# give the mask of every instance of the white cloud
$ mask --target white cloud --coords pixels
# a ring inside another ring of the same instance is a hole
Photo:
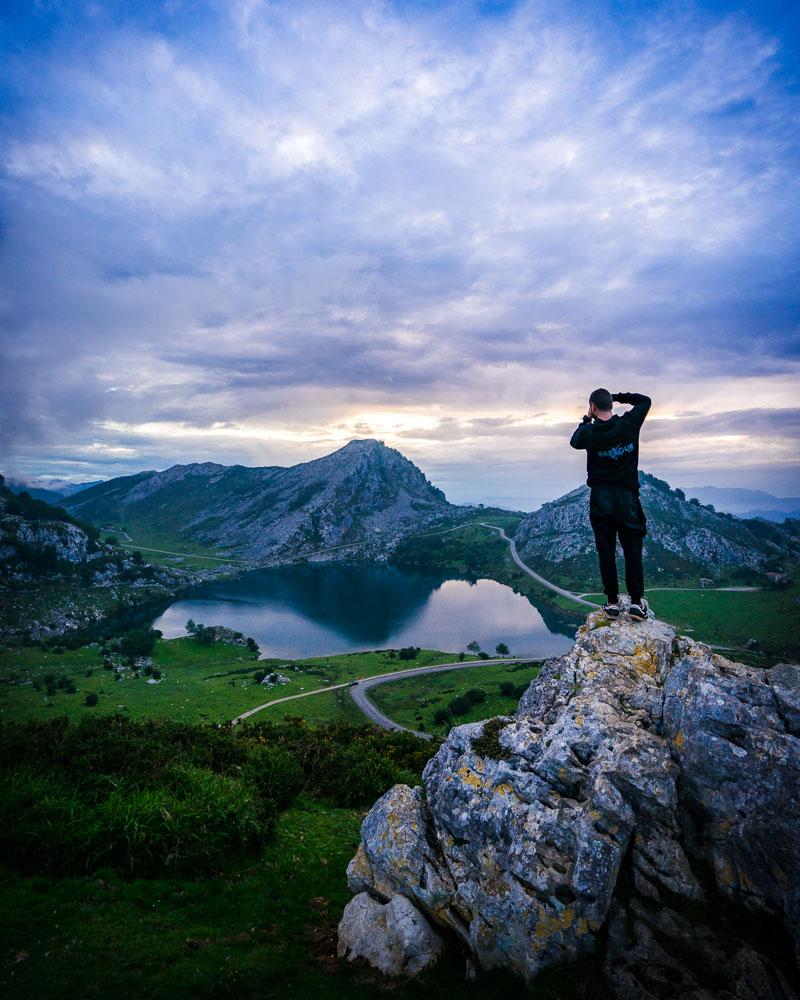
[[[200,42],[187,31],[93,26],[91,59],[65,39],[44,53],[31,53],[13,80],[30,98],[5,132],[6,271],[8,450],[33,462],[55,434],[84,459],[99,430],[110,449],[122,427],[138,427],[132,460],[180,458],[181,442],[199,458],[204,442],[219,460],[292,461],[369,426],[434,464],[451,461],[454,441],[482,477],[493,453],[511,470],[527,453],[525,414],[546,410],[554,421],[569,420],[597,384],[652,392],[662,413],[696,407],[710,414],[731,408],[730,400],[778,409],[796,395],[796,292],[791,263],[797,254],[796,99],[781,79],[781,42],[743,16],[718,19],[691,9],[641,20],[624,43],[611,31],[525,3],[505,19],[469,20],[467,5],[401,14],[386,4],[243,3],[219,5],[218,19]],[[560,486],[581,473],[551,435],[535,444],[536,462],[562,468]],[[692,450],[692,461],[735,453],[714,433]],[[479,428],[468,417],[511,414],[521,423]],[[664,438],[656,453],[661,463],[682,461],[679,445]]]

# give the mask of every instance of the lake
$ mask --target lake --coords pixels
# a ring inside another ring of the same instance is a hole
[[[514,655],[544,657],[560,654],[572,646],[576,626],[565,622],[545,606],[544,615],[527,600],[502,584],[484,578],[475,582],[407,571],[391,566],[324,564],[282,567],[249,572],[238,578],[203,583],[168,608],[152,625],[170,639],[184,634],[186,620],[229,627],[255,639],[264,657],[297,658],[413,645],[458,653],[473,639],[493,656],[497,643],[505,642]]]

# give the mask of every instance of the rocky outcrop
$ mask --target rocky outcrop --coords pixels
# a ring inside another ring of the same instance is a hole
[[[734,663],[657,622],[610,621],[599,611],[589,616],[569,654],[550,660],[520,701],[516,715],[456,727],[425,768],[422,787],[395,786],[377,801],[362,825],[362,842],[348,869],[348,882],[356,897],[347,907],[340,928],[340,953],[367,955],[351,910],[368,898],[382,906],[402,896],[443,935],[458,938],[468,958],[485,970],[502,968],[531,980],[542,968],[601,951],[609,985],[617,997],[793,997],[800,940],[800,668],[784,663],[773,674]],[[374,949],[382,933],[373,920],[368,929]],[[382,971],[402,973],[402,964],[383,962]]]

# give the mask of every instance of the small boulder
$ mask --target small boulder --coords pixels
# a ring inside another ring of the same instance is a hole
[[[362,891],[347,904],[338,927],[337,956],[353,961],[362,958],[385,975],[414,976],[434,966],[443,948],[442,940],[422,913],[404,896],[396,895],[387,903],[381,903]]]

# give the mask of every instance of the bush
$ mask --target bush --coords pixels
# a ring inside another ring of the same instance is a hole
[[[162,637],[162,632],[146,627],[130,630],[120,640],[118,646],[119,652],[130,659],[140,656],[149,656],[154,650],[157,639]]]
[[[152,789],[122,787],[115,789],[98,810],[87,860],[88,869],[110,865],[127,874],[139,877],[168,871],[187,874],[213,873],[231,852],[247,851],[264,843],[274,815],[266,816],[251,785],[245,782],[189,765],[178,765],[168,772],[165,785]]]
[[[420,647],[409,646],[409,647],[401,648],[398,652],[399,659],[404,660],[412,660],[418,658],[420,651]]]
[[[448,702],[448,707],[453,716],[462,716],[468,714],[471,710],[472,706],[471,702],[461,695]]]
[[[370,805],[399,779],[391,761],[378,752],[354,745],[340,749],[324,773],[319,776],[318,787],[321,794],[337,805],[350,807]]]
[[[98,702],[98,696],[95,692],[91,692],[86,695],[84,704],[89,707],[97,706]]]
[[[499,684],[500,692],[503,696],[510,697],[515,694],[515,685],[510,681],[504,681]]]
[[[434,714],[433,720],[435,725],[448,725],[452,720],[452,716],[450,712],[447,708],[438,708]]]
[[[133,721],[121,715],[87,713],[75,724],[63,716],[43,722],[0,722],[0,809],[16,821],[0,831],[0,848],[7,863],[26,872],[86,873],[97,867],[112,866],[133,878],[171,871],[191,875],[215,871],[234,853],[258,851],[271,830],[277,813],[301,790],[343,807],[368,806],[396,782],[418,783],[422,767],[439,745],[404,733],[382,732],[371,727],[338,723],[313,729],[300,719],[232,728],[181,724],[166,720]]]
[[[256,788],[263,799],[273,803],[279,810],[290,803],[303,786],[303,773],[296,756],[286,749],[261,745],[252,747],[242,768],[242,777]]]
[[[467,691],[463,696],[470,704],[474,705],[482,702],[486,700],[486,694],[482,689],[472,688]]]

